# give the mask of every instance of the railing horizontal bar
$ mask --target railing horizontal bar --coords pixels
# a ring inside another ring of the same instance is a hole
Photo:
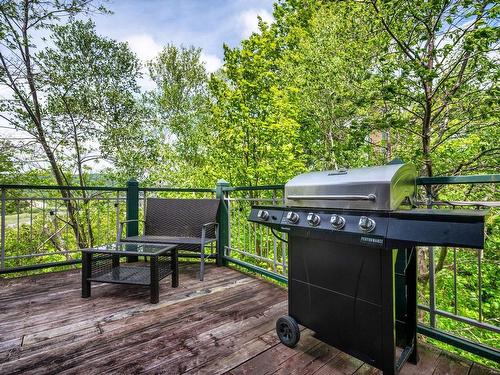
[[[83,190],[87,191],[91,190],[98,191],[125,191],[128,189],[124,187],[113,187],[91,186],[68,186],[46,185],[29,185],[7,184],[1,184],[0,188],[10,189],[25,190]]]
[[[216,191],[215,189],[207,188],[184,188],[164,187],[139,187],[139,191],[146,192],[199,192],[206,192],[215,193]]]
[[[277,199],[267,198],[223,198],[227,201],[240,201],[259,202],[275,202],[276,200]]]
[[[4,270],[0,270],[0,275],[5,274],[35,270],[63,266],[72,265],[81,263],[81,259],[74,259],[76,260],[58,262],[44,263],[26,266],[8,268]],[[194,258],[199,259],[201,254],[190,253],[178,253],[179,258]],[[204,256],[206,260],[215,259],[216,255],[214,254],[208,254]]]
[[[223,255],[223,259],[230,263],[232,263],[251,271],[255,272],[259,274],[270,278],[277,281],[287,284],[288,282],[287,278],[271,271],[265,269],[237,259]]]
[[[31,201],[78,201],[82,200],[95,201],[111,201],[115,202],[120,201],[126,201],[125,197],[116,198],[108,197],[86,197],[88,198],[78,197],[67,198],[57,197],[16,197],[14,198],[6,198],[7,201],[24,201],[22,200]]]
[[[426,312],[430,312],[430,308],[428,306],[422,305],[421,306],[420,304],[416,306],[421,310],[425,311]]]
[[[5,185],[1,184],[0,188],[10,189],[25,190],[74,190],[97,191],[127,191],[127,187],[112,187],[90,186],[68,186],[46,185],[19,185],[9,184]],[[215,189],[209,188],[187,188],[153,187],[140,187],[138,191],[153,191],[176,192],[211,192],[215,193]]]
[[[469,352],[491,360],[500,363],[500,351],[496,350],[493,348],[458,337],[422,324],[418,324],[417,331],[422,334],[426,336],[451,345],[455,347]]]
[[[82,263],[80,259],[76,259],[76,260],[57,262],[38,264],[26,266],[7,268],[9,269],[0,270],[0,275],[2,274],[6,274],[19,272],[23,272],[32,270],[36,270],[55,267],[66,266],[71,265],[78,264]]]
[[[432,200],[431,205],[442,206],[470,206],[475,207],[473,206],[495,207],[500,207],[500,202],[494,201],[433,201]],[[430,204],[427,202],[422,201],[413,202],[418,206],[425,206]]]
[[[496,183],[500,182],[500,174],[492,174],[490,175],[481,175],[459,176],[448,176],[426,177],[420,177],[416,180],[417,185],[427,185],[450,184],[463,184],[486,183]]]
[[[19,259],[26,258],[32,258],[45,256],[56,255],[64,255],[68,254],[77,253],[81,251],[79,250],[70,250],[66,251],[51,252],[41,253],[35,253],[23,255],[11,256],[4,258],[7,260]]]
[[[179,258],[191,258],[200,259],[201,255],[198,253],[185,253],[179,252],[178,255]],[[216,254],[214,253],[212,254],[205,254],[204,258],[206,259],[204,260],[210,259],[214,259],[216,258]]]
[[[225,192],[238,191],[247,191],[268,190],[280,190],[284,189],[284,185],[263,185],[259,186],[238,186],[230,187],[232,186],[227,187],[223,187],[223,191]]]
[[[225,249],[230,249],[228,250],[233,251],[245,256],[248,256],[262,261],[272,264],[275,262],[271,259],[267,258],[254,254],[248,253],[246,252],[235,248],[229,247],[226,246]]]
[[[485,323],[474,319],[461,316],[439,309],[435,309],[434,312],[438,315],[457,321],[468,324],[474,326],[478,328],[485,329],[495,333],[500,333],[500,327],[495,326],[491,324]],[[427,306],[418,304],[418,309],[428,312],[430,312],[430,308]]]
[[[484,183],[496,183],[500,182],[500,174],[492,174],[488,175],[453,176],[419,177],[416,181],[418,185],[447,184],[461,184]],[[46,185],[12,184],[0,184],[0,188],[11,189],[59,190],[78,190],[111,191],[126,191],[127,187],[92,186],[68,186]],[[140,187],[139,191],[160,191],[183,192],[215,192],[215,189],[209,188],[184,188],[162,187]],[[279,190],[284,188],[284,185],[281,184],[277,185],[244,186],[228,187],[224,187],[222,191],[234,191],[273,190]]]

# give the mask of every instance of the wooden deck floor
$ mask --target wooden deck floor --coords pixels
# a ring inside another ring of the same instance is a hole
[[[199,282],[195,276],[197,266],[184,264],[181,268],[180,286],[176,289],[170,288],[168,279],[163,281],[160,290],[160,304],[149,305],[149,291],[141,287],[93,283],[91,299],[80,299],[80,274],[78,270],[10,280],[0,280],[0,374],[51,373],[77,374],[132,373],[270,374],[376,374],[380,372],[345,354],[315,339],[310,331],[304,329],[299,345],[293,349],[280,345],[274,331],[275,320],[287,311],[286,291],[269,283],[226,268],[208,267],[204,282]],[[419,366],[405,365],[402,374],[462,374],[467,375],[492,374],[496,372],[447,354],[431,346],[422,346]]]

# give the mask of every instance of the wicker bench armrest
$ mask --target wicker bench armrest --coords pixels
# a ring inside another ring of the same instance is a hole
[[[120,222],[121,226],[122,224],[126,224],[132,222],[145,222],[145,220],[139,219],[132,219],[128,220],[122,221]]]
[[[144,222],[145,224],[145,220],[137,219],[132,219],[128,220],[120,222],[120,224],[117,235],[117,242],[119,242],[121,241],[123,229],[125,224],[131,223],[134,222]]]
[[[210,222],[203,224],[202,228],[203,227],[206,227],[212,225],[218,226],[218,223],[216,222]]]
[[[206,231],[207,227],[213,225],[215,228],[215,234],[217,242],[218,240],[218,228],[219,224],[216,222],[209,222],[202,225],[201,243],[202,250],[205,244],[206,235]]]

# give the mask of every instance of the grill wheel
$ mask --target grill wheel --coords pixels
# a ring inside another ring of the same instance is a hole
[[[296,345],[300,339],[300,332],[299,327],[296,321],[291,316],[286,315],[279,318],[276,323],[276,331],[279,338],[282,343],[287,346],[292,348],[296,346]]]

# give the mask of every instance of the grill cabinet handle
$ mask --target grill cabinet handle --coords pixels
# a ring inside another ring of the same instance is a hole
[[[288,195],[286,199],[295,200],[355,200],[372,201],[376,201],[376,194],[369,194],[367,195]]]

